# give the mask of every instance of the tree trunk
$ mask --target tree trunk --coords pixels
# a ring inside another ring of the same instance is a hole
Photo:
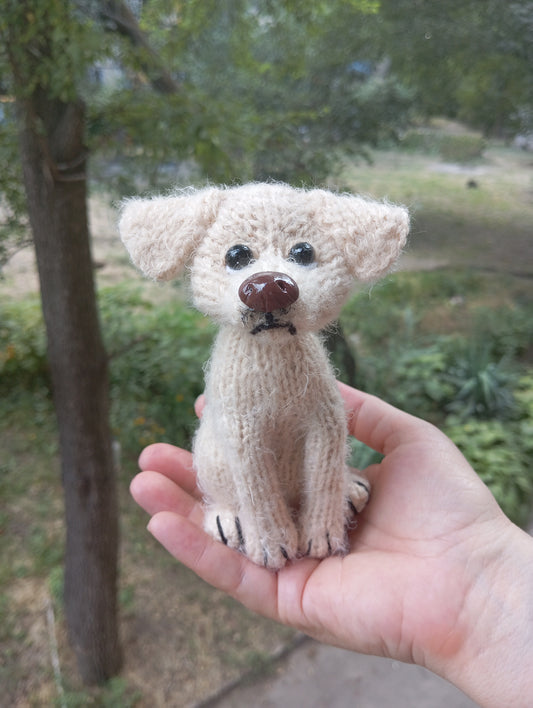
[[[81,102],[63,102],[38,90],[20,101],[20,144],[26,193],[37,259],[55,407],[58,421],[66,516],[65,606],[69,637],[77,656],[80,672],[85,683],[102,682],[116,673],[121,665],[116,597],[118,533],[117,499],[109,422],[107,358],[102,341],[98,319],[90,249],[87,210],[84,135],[84,108]]]

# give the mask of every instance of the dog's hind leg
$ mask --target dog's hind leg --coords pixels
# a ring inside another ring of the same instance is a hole
[[[346,460],[347,456],[347,436],[345,411],[335,381],[331,387],[325,380],[322,387],[320,404],[307,419],[308,427],[305,444],[303,477],[304,485],[300,518],[300,550],[304,554],[319,558],[347,551],[348,543],[347,532],[353,520],[353,514],[362,510],[368,500],[370,487],[362,477],[347,474]]]
[[[354,514],[360,513],[366,505],[370,497],[371,488],[369,481],[365,478],[347,469],[345,473],[347,498],[349,506]]]

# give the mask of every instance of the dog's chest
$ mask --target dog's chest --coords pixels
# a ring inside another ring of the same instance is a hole
[[[305,409],[316,405],[335,384],[327,356],[317,335],[310,333],[292,335],[286,331],[268,331],[253,335],[246,331],[236,331],[233,327],[220,331],[215,344],[206,379],[206,394],[224,402],[224,408],[234,410],[237,415],[251,415],[279,420],[294,416],[295,410],[305,414]]]

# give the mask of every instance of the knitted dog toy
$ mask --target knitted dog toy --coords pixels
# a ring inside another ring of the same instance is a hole
[[[158,280],[170,280],[190,266],[193,305],[220,325],[205,379],[206,406],[193,445],[193,460],[206,504],[205,528],[213,537],[244,553],[255,562],[277,570],[289,560],[305,555],[319,558],[346,551],[347,529],[355,514],[365,506],[370,492],[368,481],[351,473],[346,466],[347,439],[346,415],[332,369],[317,333],[337,317],[356,279],[375,280],[395,263],[408,233],[408,214],[403,208],[320,190],[300,190],[278,184],[252,184],[233,188],[209,188],[145,200],[131,200],[125,203],[118,229],[132,259],[145,275]]]

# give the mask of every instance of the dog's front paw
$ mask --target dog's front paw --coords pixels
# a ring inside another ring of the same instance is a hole
[[[294,527],[272,530],[268,532],[260,530],[257,525],[248,521],[241,522],[241,517],[228,510],[218,507],[211,507],[206,510],[204,525],[205,530],[215,539],[243,553],[251,560],[257,564],[273,570],[280,570],[288,561],[298,556],[297,534]]]
[[[346,530],[344,520],[344,516],[336,521],[329,524],[325,524],[319,522],[311,525],[307,525],[301,534],[300,550],[302,555],[317,558],[324,558],[331,555],[344,554],[347,550],[347,545]]]
[[[239,517],[229,510],[218,507],[211,507],[206,511],[204,523],[204,529],[214,538],[235,549],[241,549],[244,545],[244,538],[240,522]]]
[[[273,570],[279,570],[290,560],[296,558],[298,554],[298,534],[293,522],[288,519],[267,524],[260,524],[255,516],[246,519],[244,530],[244,536],[245,540],[244,551],[249,558],[257,564]]]
[[[296,542],[283,535],[275,538],[262,539],[258,537],[249,540],[245,548],[245,552],[248,557],[257,564],[275,571],[280,570],[290,560],[298,557],[298,548]]]

